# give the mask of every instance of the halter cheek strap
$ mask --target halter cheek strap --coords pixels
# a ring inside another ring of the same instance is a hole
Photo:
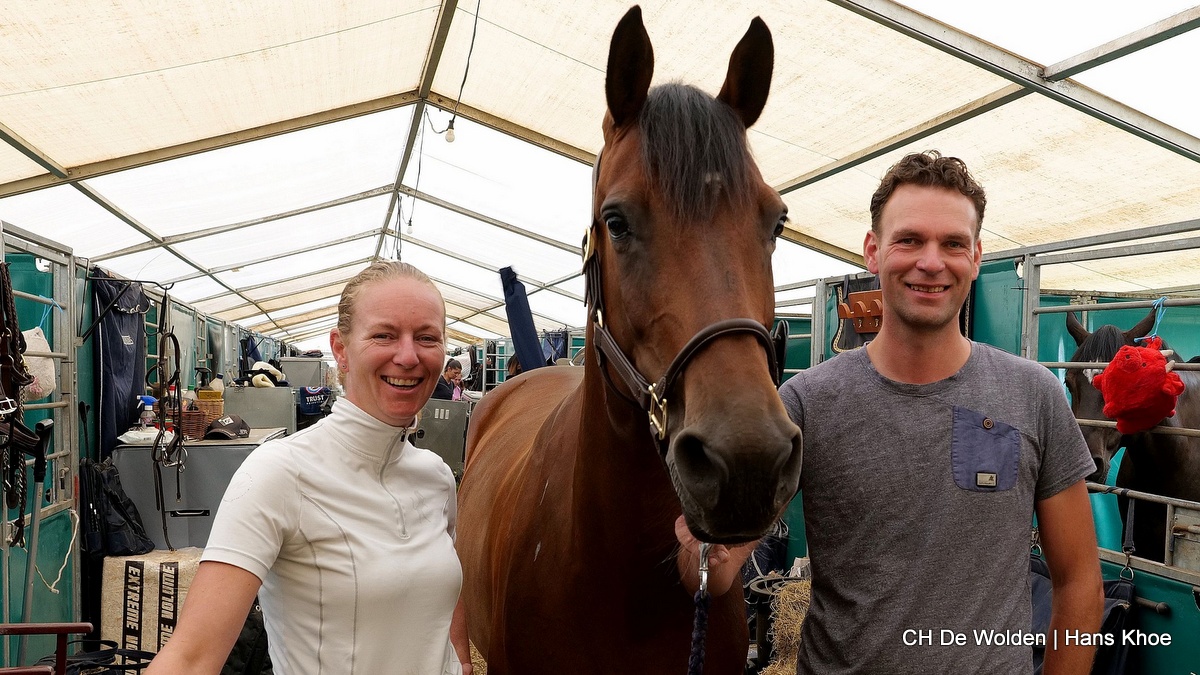
[[[616,389],[608,375],[606,364],[610,365],[632,395],[632,399],[617,389],[618,393],[648,414],[650,428],[660,445],[660,452],[665,454],[668,424],[668,398],[676,382],[692,358],[712,341],[728,335],[751,334],[765,347],[770,371],[778,387],[782,375],[780,355],[784,354],[788,330],[786,322],[781,323],[773,335],[758,321],[747,318],[725,319],[706,326],[690,339],[674,358],[661,378],[652,384],[637,370],[604,323],[604,307],[599,259],[595,242],[598,220],[594,218],[583,240],[583,270],[586,282],[585,301],[591,309],[589,318],[592,322],[593,336],[600,369],[611,386]],[[599,153],[593,171],[593,194],[599,177],[600,157]]]

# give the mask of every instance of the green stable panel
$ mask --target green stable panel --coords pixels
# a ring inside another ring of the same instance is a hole
[[[794,558],[807,556],[806,532],[803,516],[802,494],[797,493],[785,511],[783,520],[787,528],[787,553],[786,561],[789,566]],[[799,371],[811,367],[811,337],[797,337],[788,339],[784,366],[783,381],[789,379]],[[787,317],[789,335],[811,335],[811,318]],[[776,317],[773,328],[785,319]]]
[[[1200,673],[1200,610],[1200,587],[1158,575],[1134,570],[1135,597],[1155,603],[1166,603],[1170,610],[1164,615],[1135,604],[1132,610],[1132,620],[1129,626],[1142,632],[1171,635],[1171,645],[1147,645],[1133,647],[1127,671],[1147,675],[1160,675]],[[1102,561],[1101,567],[1104,579],[1116,579],[1122,569],[1121,565]]]
[[[1023,283],[1016,271],[1016,261],[1009,259],[983,264],[974,286],[972,316],[972,336],[975,341],[991,345],[1013,354],[1020,354],[1022,330]]]
[[[28,553],[26,548],[11,548],[7,556],[8,580],[5,592],[6,621],[70,622],[75,619],[73,566],[68,557],[72,550],[72,516],[68,509],[47,516],[40,522],[37,555],[37,567],[45,581],[35,573],[33,578],[32,615],[28,618],[22,617]],[[9,266],[14,290],[46,298],[53,298],[53,274],[39,270],[34,256],[23,253],[9,253],[4,257]],[[40,324],[53,351],[61,351],[55,343],[53,325],[55,309],[46,304],[19,297],[14,302],[21,330],[28,330]],[[23,506],[26,514],[26,545],[32,538],[31,517],[36,493],[44,494],[52,488],[57,469],[54,461],[49,462],[46,479],[39,491],[34,484],[31,470],[27,472],[27,496]],[[28,642],[26,661],[32,661],[55,650],[53,637],[31,636]],[[24,413],[24,423],[31,428],[40,420],[51,417],[50,410],[35,410]],[[18,638],[9,638],[10,665],[14,665]],[[5,509],[5,521],[13,521],[17,516],[17,509]],[[52,435],[51,453],[61,444],[56,435]],[[56,385],[58,391],[69,390],[70,384],[59,381]],[[66,566],[60,580],[55,584],[56,577],[65,560]],[[45,403],[48,398],[25,403]],[[51,591],[48,585],[54,583],[57,593]],[[75,414],[70,410],[63,410],[61,414]]]

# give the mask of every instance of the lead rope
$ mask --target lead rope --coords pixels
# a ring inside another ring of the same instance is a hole
[[[694,597],[695,612],[688,666],[688,675],[700,675],[703,671],[705,652],[705,641],[711,595],[707,591],[708,578],[709,554],[712,544],[708,543],[701,543],[700,548],[699,577],[701,583]]]

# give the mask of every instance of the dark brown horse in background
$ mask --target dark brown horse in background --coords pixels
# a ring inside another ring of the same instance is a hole
[[[774,305],[771,256],[786,213],[780,197],[763,180],[747,148],[746,130],[765,106],[774,56],[769,30],[756,18],[732,55],[724,87],[716,99],[690,86],[671,84],[650,89],[654,55],[636,6],[620,21],[612,40],[607,69],[603,152],[596,171],[592,223],[585,249],[589,313],[585,367],[546,367],[526,373],[486,395],[472,416],[457,528],[470,635],[495,675],[687,673],[694,600],[680,581],[673,523],[681,513],[701,541],[736,544],[758,538],[771,526],[796,491],[801,457],[800,433],[782,407],[773,379],[773,354],[764,324],[771,325]],[[742,592],[712,598],[707,636],[706,674],[743,673],[749,645]],[[645,406],[662,432],[650,430]],[[639,383],[658,380],[651,393]]]
[[[1116,480],[1117,487],[1200,502],[1200,438],[1145,432],[1125,435],[1112,428],[1083,426],[1082,430],[1098,470],[1088,480],[1104,482],[1114,455],[1122,446],[1126,449]],[[1067,328],[1079,347],[1071,360],[1082,362],[1110,362],[1122,345],[1137,345],[1135,338],[1147,335],[1155,325],[1155,313],[1153,309],[1146,318],[1125,332],[1113,325],[1104,325],[1089,333],[1072,312],[1067,314]],[[1166,506],[1139,500],[1135,507],[1134,536],[1136,555],[1161,562],[1164,558],[1166,534]],[[1072,369],[1067,372],[1066,383],[1071,394],[1072,408],[1077,419],[1105,420],[1103,395],[1090,383],[1095,372]],[[1159,426],[1200,429],[1200,373],[1178,371],[1186,389],[1178,400],[1175,415],[1163,420]],[[1121,498],[1120,511],[1124,520],[1126,500]],[[1168,359],[1179,362],[1179,356],[1172,354]]]

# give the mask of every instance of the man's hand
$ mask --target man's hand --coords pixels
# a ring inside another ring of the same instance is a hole
[[[709,551],[709,569],[707,590],[711,595],[718,596],[730,590],[734,580],[739,578],[742,565],[750,557],[758,543],[758,539],[747,543],[729,547],[722,545],[713,545]],[[701,542],[692,535],[682,514],[675,522],[675,534],[681,546],[677,561],[681,579],[690,593],[694,594],[699,588],[699,553]]]

